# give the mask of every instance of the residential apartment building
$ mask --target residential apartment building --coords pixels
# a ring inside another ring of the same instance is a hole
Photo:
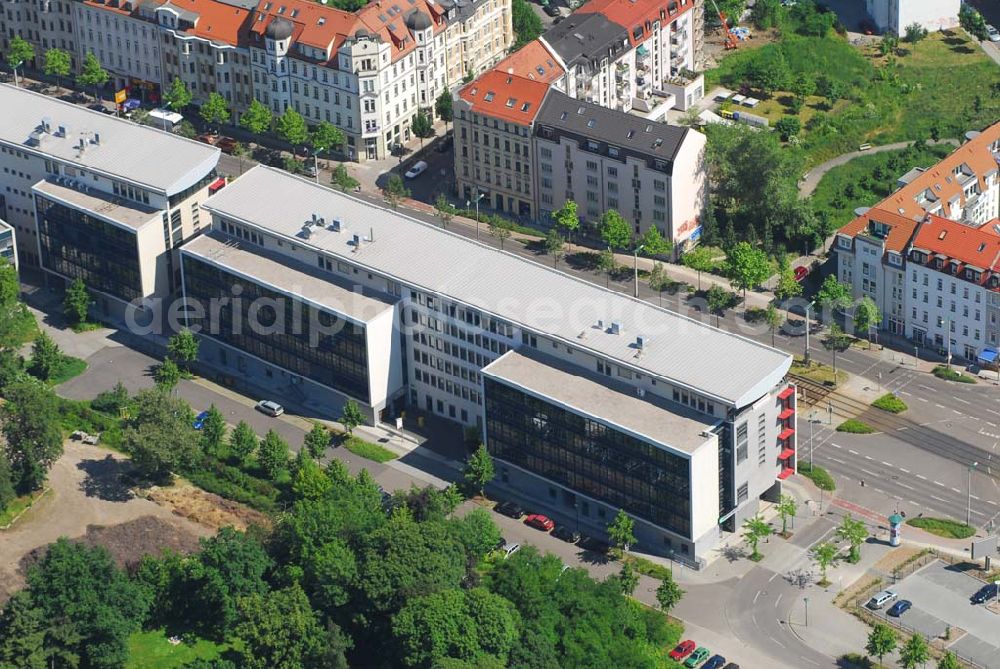
[[[970,139],[933,167],[916,167],[898,179],[898,190],[872,208],[864,211],[838,232],[835,245],[838,279],[852,287],[855,298],[870,297],[880,306],[883,328],[946,352],[950,341],[953,354],[975,360],[987,348],[995,350],[997,334],[987,309],[997,301],[989,283],[994,260],[988,257],[1000,219],[1000,123],[969,135]],[[976,278],[960,281],[968,270],[977,274]],[[944,279],[939,269],[957,278]],[[970,254],[969,246],[984,247]]]
[[[180,287],[174,249],[205,227],[199,204],[224,183],[214,175],[220,152],[216,148],[5,84],[0,88],[0,108],[4,109],[4,122],[0,124],[0,185],[0,216],[14,227],[21,264],[39,267],[53,277],[68,280],[81,277],[95,293],[99,310],[112,317],[123,317],[126,304],[148,298],[165,297]]]
[[[1,0],[0,5],[0,51],[6,52],[10,41],[15,35],[19,35],[34,46],[35,56],[34,61],[24,64],[28,67],[41,67],[44,63],[44,52],[51,48],[58,48],[68,52],[71,57],[71,65],[74,70],[78,67],[78,47],[76,25],[74,21],[73,6],[77,3],[72,0]]]
[[[955,28],[960,24],[958,18],[962,0],[866,0],[866,11],[873,20],[879,32],[904,37],[907,27],[915,23],[929,31],[934,31]]]
[[[206,308],[188,311],[212,314],[211,304],[222,304],[217,317],[190,321],[200,331],[202,358],[230,375],[268,384],[276,394],[295,397],[320,415],[336,415],[347,398],[357,401],[373,420],[387,421],[407,408],[479,428],[497,463],[497,486],[560,518],[577,518],[581,530],[602,534],[617,509],[623,508],[636,519],[636,534],[646,547],[696,564],[703,553],[757,510],[761,496],[774,500],[795,466],[795,391],[784,380],[792,359],[782,352],[589,283],[275,169],[257,166],[202,205],[212,219],[212,230],[185,245],[181,252],[186,297]],[[539,300],[562,309],[542,309]]]
[[[18,264],[16,245],[16,241],[13,227],[0,219],[0,257],[11,263],[17,270]]]
[[[92,53],[111,77],[111,84],[115,90],[127,89],[130,96],[147,101],[158,101],[162,76],[161,40],[156,18],[158,3],[150,1],[139,3],[129,1],[108,3],[104,0],[85,0],[76,3],[74,8],[78,37],[77,58],[82,62],[87,53]]]

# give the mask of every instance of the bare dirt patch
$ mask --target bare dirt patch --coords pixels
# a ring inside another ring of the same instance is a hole
[[[229,525],[241,531],[252,525],[258,525],[266,528],[271,526],[271,519],[264,514],[237,503],[200,489],[186,482],[180,481],[171,487],[152,487],[137,493],[169,510],[175,515],[215,530]]]

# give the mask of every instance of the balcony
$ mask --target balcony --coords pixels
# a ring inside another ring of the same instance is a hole
[[[795,473],[794,468],[790,467],[786,467],[782,469],[781,473],[778,474],[777,478],[780,480],[786,480]]]
[[[677,46],[681,44],[686,44],[688,40],[688,33],[686,29],[676,31],[671,34],[670,42],[672,46]]]

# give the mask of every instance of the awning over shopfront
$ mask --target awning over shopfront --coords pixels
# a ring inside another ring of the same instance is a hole
[[[998,351],[994,349],[990,348],[985,348],[979,353],[978,358],[979,361],[987,363],[993,363],[997,361],[998,355]]]
[[[226,179],[220,177],[213,182],[209,187],[209,193],[213,194],[221,189],[226,186]]]

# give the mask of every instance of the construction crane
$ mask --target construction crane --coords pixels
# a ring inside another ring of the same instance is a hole
[[[737,39],[731,31],[728,25],[726,14],[720,10],[715,0],[711,0],[717,14],[721,22],[724,38],[724,42],[723,42],[725,50],[732,50],[737,48]]]

